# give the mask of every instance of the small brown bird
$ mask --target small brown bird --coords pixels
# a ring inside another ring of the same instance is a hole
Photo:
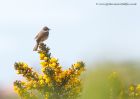
[[[40,32],[39,32],[35,38],[36,40],[36,44],[33,50],[33,51],[37,51],[39,44],[48,39],[49,34],[49,30],[50,30],[46,25],[45,28],[44,26]]]

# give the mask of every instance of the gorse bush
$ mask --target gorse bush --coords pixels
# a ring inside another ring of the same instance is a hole
[[[59,63],[57,59],[51,56],[51,54],[49,51],[50,49],[43,43],[42,42],[39,46],[39,48],[38,52],[40,56],[41,63],[40,63],[42,67],[42,74],[39,74],[39,73],[35,71],[25,63],[23,62],[16,62],[14,65],[14,67],[18,74],[22,75],[25,79],[26,77],[26,81],[20,81],[18,80],[14,82],[14,89],[17,94],[22,98],[20,99],[76,99],[80,94],[82,90],[82,86],[81,81],[79,77],[81,74],[85,69],[85,64],[81,61],[74,64],[67,70],[62,70],[62,68]]]
[[[134,64],[110,63],[112,64],[104,63],[98,63],[100,64],[96,64],[96,66],[93,70],[89,71],[87,69],[87,75],[86,79],[84,83],[84,88],[83,93],[81,99],[140,99],[140,81],[139,77],[140,71],[140,67],[135,67],[138,66]]]
[[[119,77],[119,76],[117,72],[112,72],[110,76],[109,75],[109,80],[110,88],[109,86],[110,90],[110,99],[140,99],[140,84],[131,84],[129,85],[125,88],[123,84],[123,80],[122,82],[120,78]]]

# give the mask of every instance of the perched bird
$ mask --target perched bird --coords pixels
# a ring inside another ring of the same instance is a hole
[[[51,30],[46,26],[44,27],[43,27],[41,31],[37,34],[35,38],[36,40],[36,44],[33,50],[33,51],[37,51],[39,44],[48,39],[49,34],[49,30]]]

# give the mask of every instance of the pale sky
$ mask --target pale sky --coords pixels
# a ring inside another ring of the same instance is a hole
[[[19,78],[13,68],[14,61],[23,61],[27,63],[31,66],[35,66],[37,70],[39,67],[38,53],[32,51],[35,44],[34,38],[37,33],[45,25],[51,28],[49,38],[46,42],[51,49],[52,55],[58,58],[60,62],[64,67],[64,68],[68,67],[77,60],[84,60],[87,64],[92,61],[101,60],[124,60],[131,59],[133,60],[140,59],[140,19],[140,7],[139,5],[140,1],[136,0],[124,0],[127,2],[137,2],[137,6],[98,6],[94,3],[101,2],[121,2],[121,0],[60,0],[0,0],[0,40],[1,44],[0,49],[1,60],[0,65],[0,84],[5,85],[11,85],[13,81]]]

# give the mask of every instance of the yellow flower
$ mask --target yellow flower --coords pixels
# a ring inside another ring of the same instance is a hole
[[[20,72],[18,71],[15,73],[20,74]]]
[[[43,78],[41,74],[39,77],[39,79],[42,79]]]
[[[76,68],[80,67],[80,65],[81,64],[77,63],[75,64],[74,65],[75,69]]]
[[[25,85],[27,88],[31,88],[33,85],[34,83],[31,79],[31,81],[25,84]]]
[[[64,78],[66,76],[66,72],[62,72],[59,76],[59,78]]]
[[[48,93],[45,94],[45,99],[48,99]]]
[[[53,63],[57,63],[58,60],[55,58],[51,58],[50,61],[51,63],[55,62]]]
[[[37,84],[33,84],[33,87],[36,88],[37,86]]]
[[[14,86],[14,91],[17,91],[18,90],[17,86]]]
[[[57,64],[53,62],[54,63],[50,64],[51,67],[55,67]]]
[[[28,66],[25,62],[23,65],[23,68],[27,68]]]
[[[43,67],[47,66],[48,63],[46,62],[40,62],[40,63]]]
[[[47,79],[48,77],[49,76],[45,75],[44,74],[43,79]]]
[[[59,76],[57,77],[55,77],[56,82],[61,82],[61,77]]]
[[[129,89],[132,93],[135,89],[135,88],[132,84],[129,88]]]
[[[42,72],[45,72],[45,68],[42,68]]]
[[[48,60],[48,57],[44,57],[44,60]]]
[[[44,84],[44,80],[40,80],[39,82],[41,86],[42,85]]]
[[[140,91],[140,84],[138,84],[136,88],[137,91]]]
[[[50,81],[49,77],[48,79],[47,77],[45,80],[46,83],[49,83]]]
[[[81,81],[79,79],[75,78],[71,81],[75,81],[73,82],[78,83]]]
[[[31,86],[27,86],[26,89],[29,90],[31,89]]]
[[[40,53],[40,60],[43,60],[45,56],[43,53]]]
[[[139,96],[139,93],[135,93],[135,96]]]

